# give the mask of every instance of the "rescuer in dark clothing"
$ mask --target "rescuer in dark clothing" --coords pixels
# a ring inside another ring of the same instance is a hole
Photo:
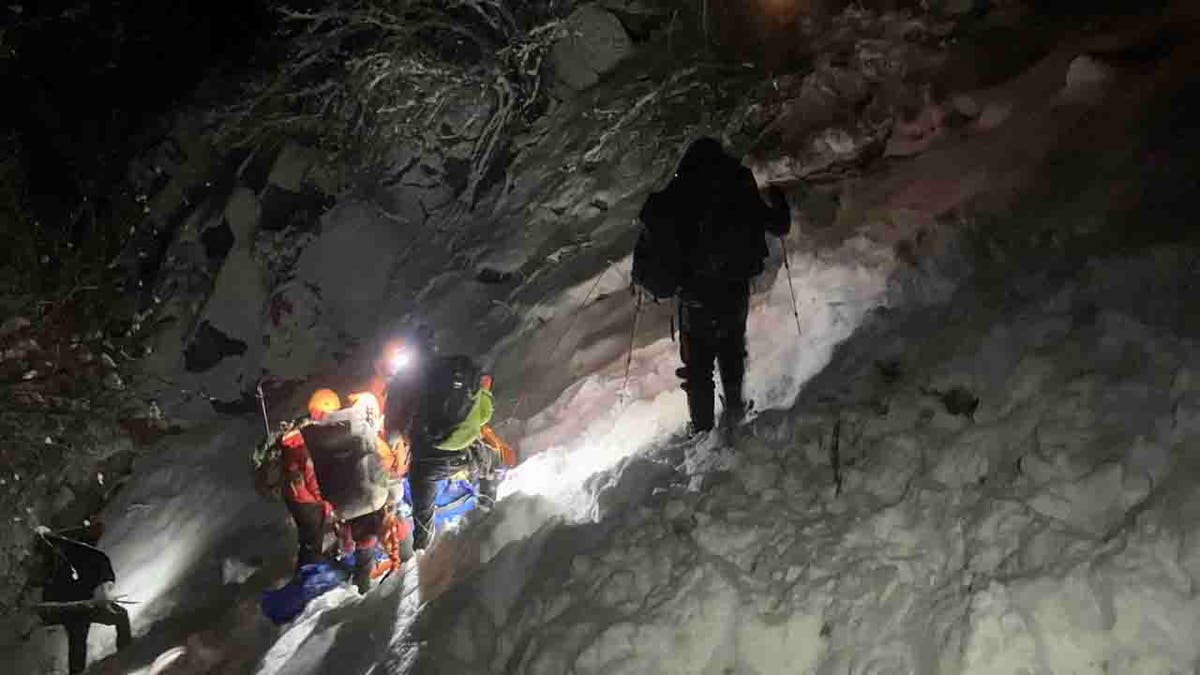
[[[40,584],[43,589],[43,602],[36,606],[37,613],[47,625],[62,625],[67,631],[69,668],[71,673],[81,673],[87,666],[87,637],[92,623],[116,626],[118,650],[131,643],[131,627],[127,611],[112,598],[112,588],[115,577],[109,557],[93,545],[100,537],[99,523],[94,523],[91,528],[68,532],[73,538],[52,533],[45,529],[39,530],[37,541],[40,569]]]
[[[433,539],[436,509],[435,502],[443,481],[457,477],[466,479],[476,484],[481,501],[489,505],[496,499],[496,474],[502,465],[515,465],[515,452],[489,425],[495,408],[490,379],[471,358],[463,355],[442,356],[427,348],[420,364],[409,377],[393,379],[388,392],[389,412],[386,425],[390,439],[393,435],[406,437],[411,449],[409,477],[413,509],[414,549],[425,549]],[[405,402],[392,409],[392,400]]]
[[[649,196],[640,215],[649,232],[647,243],[638,245],[647,252],[635,251],[635,269],[639,266],[639,252],[644,256],[643,268],[656,265],[669,269],[665,276],[674,282],[679,300],[681,375],[694,431],[708,431],[714,427],[714,360],[719,367],[725,402],[723,424],[733,427],[745,416],[746,406],[742,390],[746,357],[745,334],[748,312],[750,279],[763,271],[763,262],[768,253],[765,234],[785,236],[790,228],[789,209],[782,191],[772,186],[770,207],[761,199],[753,174],[727,153],[716,139],[702,138],[689,145],[672,180],[665,190]],[[635,270],[635,281],[641,273],[652,277],[656,272]]]

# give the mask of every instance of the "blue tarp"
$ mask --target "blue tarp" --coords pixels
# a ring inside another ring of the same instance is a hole
[[[436,498],[434,502],[436,507],[435,518],[435,530],[439,530],[454,523],[462,517],[477,507],[478,501],[475,485],[466,480],[455,480],[447,479],[442,481]]]
[[[316,563],[301,566],[296,576],[286,585],[278,589],[265,591],[261,597],[261,606],[263,613],[277,625],[289,622],[301,613],[309,601],[341,585],[348,577],[347,571],[338,565],[327,563]]]
[[[303,611],[307,603],[347,581],[354,562],[352,554],[337,563],[318,563],[301,566],[296,576],[286,585],[278,589],[265,591],[262,595],[260,604],[264,614],[278,625],[291,621]],[[451,525],[478,506],[478,499],[475,486],[468,480],[444,479],[440,484],[436,499],[435,528],[439,530]],[[407,480],[405,480],[405,505],[400,510],[400,517],[411,517],[411,494]],[[387,557],[379,546],[370,550],[370,554]]]

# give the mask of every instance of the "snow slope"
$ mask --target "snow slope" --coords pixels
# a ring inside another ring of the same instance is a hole
[[[661,448],[613,473],[609,510],[596,524],[548,527],[528,542],[505,550],[487,567],[426,610],[412,637],[417,672],[627,673],[932,672],[1190,672],[1200,656],[1194,637],[1200,610],[1192,590],[1200,565],[1195,510],[1200,507],[1192,455],[1200,425],[1196,339],[1177,336],[1182,303],[1154,315],[1121,288],[1187,289],[1197,282],[1196,253],[1161,248],[1139,257],[1094,264],[1062,283],[1030,278],[1033,299],[996,306],[968,291],[950,305],[872,320],[845,345],[791,412],[762,415],[732,452],[701,444]],[[963,387],[979,398],[973,417],[951,414],[930,391]],[[898,359],[894,382],[880,374],[880,357]]]
[[[798,336],[787,274],[777,246],[751,306],[748,392],[761,412],[732,451],[678,439],[685,413],[665,306],[645,307],[635,328],[627,281],[632,215],[692,133],[729,131],[740,138],[748,115],[830,108],[829,126],[779,132],[815,141],[754,166],[761,175],[783,180],[849,167],[892,127],[843,117],[905,70],[870,50],[865,71],[826,65],[767,94],[739,76],[652,60],[563,106],[532,130],[504,189],[448,249],[428,230],[410,230],[381,315],[430,319],[453,348],[487,354],[496,374],[507,436],[518,441],[527,460],[505,485],[499,509],[441,540],[420,563],[366,597],[333,593],[290,626],[273,631],[254,610],[254,591],[285,573],[279,562],[291,541],[282,507],[254,497],[243,465],[258,422],[248,419],[197,428],[147,467],[114,511],[117,527],[102,544],[113,552],[123,590],[137,600],[138,648],[100,667],[112,672],[595,672],[1183,672],[1195,667],[1193,581],[1200,572],[1191,515],[1200,504],[1190,479],[1197,428],[1196,336],[1185,301],[1196,284],[1195,252],[1169,246],[1062,267],[1048,254],[981,273],[962,209],[977,197],[1006,202],[1063,144],[1091,142],[1118,115],[1092,115],[1105,99],[1104,79],[1085,78],[1086,96],[1065,98],[1081,47],[1068,44],[1004,86],[973,93],[983,112],[964,129],[942,129],[891,149],[916,156],[823,192],[839,204],[829,222],[816,222],[812,194],[793,192],[801,232],[786,242],[801,323]],[[847,21],[870,49],[916,50],[890,22],[850,11]],[[390,218],[371,205],[353,204],[321,224],[333,237],[346,210],[380,228]],[[1123,89],[1125,114],[1144,103],[1153,84]],[[482,268],[518,279],[509,285],[480,282]],[[1109,204],[1093,199],[1078,220],[1092,222]],[[1122,195],[1097,179],[1092,191]],[[1003,250],[1003,232],[984,243]]]

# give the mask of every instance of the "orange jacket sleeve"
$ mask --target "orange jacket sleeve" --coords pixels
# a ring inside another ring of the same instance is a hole
[[[515,467],[519,462],[519,457],[517,451],[500,437],[496,431],[489,425],[485,425],[482,430],[482,439],[484,443],[494,449],[500,456],[505,467]]]
[[[283,495],[285,500],[297,503],[319,503],[324,501],[315,474],[314,467],[299,430],[291,430],[281,438],[283,471]]]

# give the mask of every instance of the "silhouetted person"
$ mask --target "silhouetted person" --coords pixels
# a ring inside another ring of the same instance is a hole
[[[128,614],[114,599],[113,592],[115,577],[109,557],[93,545],[103,532],[99,521],[87,528],[66,532],[74,537],[51,533],[45,529],[39,530],[37,547],[41,566],[39,584],[43,589],[43,603],[37,606],[37,613],[47,625],[62,625],[67,632],[69,669],[72,674],[82,672],[87,666],[87,637],[92,623],[116,626],[118,650],[131,643],[131,629]]]
[[[686,391],[693,432],[709,431],[714,427],[714,360],[720,369],[725,405],[723,423],[731,428],[745,416],[746,406],[742,393],[746,356],[745,339],[750,279],[762,272],[767,252],[765,234],[786,235],[791,227],[788,206],[782,192],[772,186],[770,207],[761,199],[753,174],[725,151],[717,140],[703,137],[689,145],[670,184],[662,191],[648,197],[640,216],[647,229],[635,252],[635,281],[661,274],[666,283],[650,278],[651,285],[659,284],[662,291],[651,291],[661,297],[674,293],[679,296],[680,352],[684,367],[678,371]]]

